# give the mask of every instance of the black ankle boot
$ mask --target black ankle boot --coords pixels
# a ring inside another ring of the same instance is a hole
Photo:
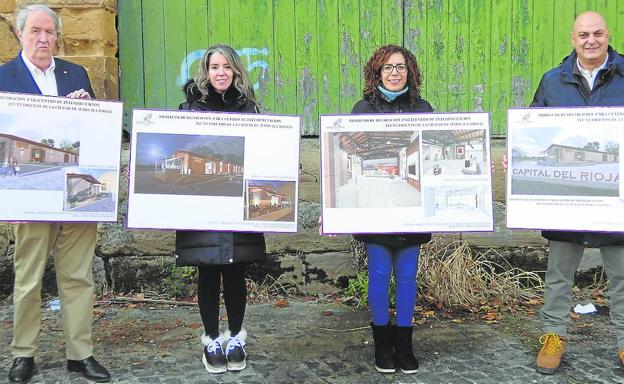
[[[418,362],[414,355],[412,345],[412,338],[413,328],[412,326],[406,327],[402,327],[396,326],[394,334],[394,344],[396,352],[396,366],[404,373],[414,373],[418,370],[419,366]]]
[[[371,323],[373,333],[375,353],[375,367],[379,372],[386,373],[394,373],[396,370],[392,341],[392,333],[390,324],[383,326],[378,326]]]

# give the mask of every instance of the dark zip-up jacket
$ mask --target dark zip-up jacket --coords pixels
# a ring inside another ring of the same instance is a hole
[[[235,263],[248,263],[265,258],[265,241],[263,233],[216,231],[176,231],[176,262],[177,266],[188,265],[200,266],[205,265],[225,265]],[[203,98],[196,87],[190,87],[194,83],[190,81],[182,88],[186,95],[186,101],[180,105],[178,109],[201,111],[217,111],[247,113],[258,113],[258,109],[255,103],[247,99],[232,86],[225,92],[224,97],[213,90],[208,97]]]
[[[410,101],[408,93],[402,95],[393,101],[386,99],[380,92],[373,100],[365,99],[359,100],[353,107],[351,113],[356,114],[396,113],[410,113],[433,112],[433,109],[429,103],[423,99],[419,98],[413,105]],[[355,239],[363,242],[384,245],[395,248],[400,248],[427,243],[431,240],[431,233],[397,233],[395,234],[362,234],[354,235]]]
[[[583,77],[576,63],[578,54],[574,51],[557,67],[545,73],[541,80],[531,105],[533,107],[562,107],[585,106],[624,106],[624,58],[609,46],[608,53],[607,66],[597,74],[593,88],[590,91],[588,83]],[[588,247],[598,247],[606,245],[624,245],[624,233],[618,232],[549,231],[542,231],[542,236],[549,240],[573,242]]]
[[[232,85],[226,91],[223,95],[218,93],[211,87],[209,95],[204,96],[194,84],[193,80],[189,80],[183,87],[183,91],[186,96],[186,101],[180,104],[179,109],[184,110],[207,111],[227,112],[248,113],[259,113],[257,106],[254,102],[247,99]]]

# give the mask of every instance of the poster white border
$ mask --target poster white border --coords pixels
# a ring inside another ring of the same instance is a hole
[[[297,231],[298,213],[297,209],[299,160],[300,117],[295,116],[145,109],[132,109],[131,174],[129,186],[128,228],[265,232],[278,232],[291,233]],[[270,191],[271,206],[259,200],[250,207],[252,189]],[[200,168],[191,168],[191,161],[196,162]],[[171,174],[179,177],[172,179]]]
[[[529,108],[508,110],[507,150],[508,170],[506,177],[507,227],[521,229],[569,230],[583,231],[624,231],[624,213],[623,184],[619,177],[622,161],[619,150],[622,142],[622,127],[624,123],[624,107],[576,107],[572,108]]]
[[[119,102],[14,93],[0,93],[0,139],[4,144],[4,158],[0,159],[0,198],[4,203],[0,215],[1,221],[117,222],[123,104]],[[67,183],[68,174],[72,180],[77,176],[90,184],[90,192],[79,195],[73,194]]]
[[[324,234],[493,231],[493,219],[490,156],[489,113],[421,113],[417,114],[388,114],[324,115],[320,116],[322,230]],[[366,147],[363,143],[351,147],[348,142],[359,142],[359,137],[367,135],[377,144]],[[384,160],[385,143],[390,146],[396,158],[396,170],[390,160]],[[447,138],[447,146],[434,143],[436,136]],[[471,144],[475,153],[466,151],[465,145]],[[461,142],[462,150],[455,149]],[[384,134],[391,134],[386,141]],[[416,152],[419,159],[413,159]],[[467,135],[462,139],[461,132]]]

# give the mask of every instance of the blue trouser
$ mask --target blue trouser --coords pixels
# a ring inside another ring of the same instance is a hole
[[[396,285],[395,295],[396,299],[396,326],[411,326],[416,298],[417,289],[416,278],[420,249],[418,245],[395,249],[383,245],[367,243],[366,247],[368,258],[368,267],[369,277],[368,298],[373,324],[382,326],[389,323],[389,288],[392,271],[394,270]]]

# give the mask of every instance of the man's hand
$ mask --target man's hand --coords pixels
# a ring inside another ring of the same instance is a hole
[[[76,90],[68,94],[66,97],[74,99],[91,99],[91,97],[89,93],[83,89],[78,89],[80,90]]]
[[[505,172],[507,172],[508,166],[508,161],[507,154],[503,154],[503,157],[501,161],[501,164]]]

